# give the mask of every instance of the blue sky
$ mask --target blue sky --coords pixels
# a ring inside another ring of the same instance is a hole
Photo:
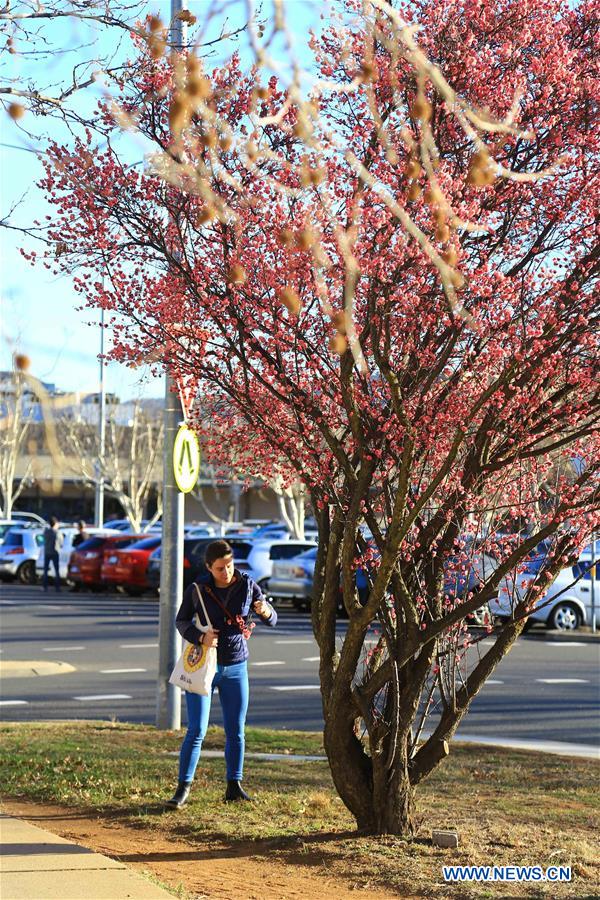
[[[20,256],[19,247],[42,246],[18,233],[1,228],[0,233],[0,369],[9,369],[14,351],[30,356],[32,374],[44,381],[55,383],[61,390],[97,391],[99,383],[100,330],[98,314],[88,310],[76,311],[79,299],[72,287],[71,278],[53,276],[40,265],[33,268]],[[36,153],[43,145],[37,136],[46,133],[64,142],[69,141],[66,132],[46,119],[35,119],[30,115],[21,121],[34,135],[29,135],[0,110],[0,205],[2,219],[18,203],[10,219],[14,224],[24,226],[44,217],[49,211],[36,183],[43,174],[42,164]],[[3,77],[19,77],[22,81],[33,75],[39,87],[49,88],[69,78],[76,61],[104,57],[109,50],[122,60],[130,51],[128,39],[67,20],[45,26],[45,33],[51,46],[61,50],[45,59],[30,59],[14,54],[6,65],[7,53],[3,54]],[[162,379],[153,378],[145,367],[134,371],[112,362],[105,369],[106,389],[125,399],[135,396],[160,396],[164,392]],[[311,27],[319,28],[321,15],[328,12],[328,4],[319,0],[286,0],[286,12],[300,58],[306,58],[306,42]],[[143,156],[143,148],[135,138],[124,138],[128,158],[135,163]],[[76,94],[72,106],[83,111],[95,102],[93,87],[85,94]],[[170,5],[166,0],[147,4],[147,9],[168,19]],[[245,1],[238,0],[230,7],[229,22],[234,25],[246,7]],[[191,0],[187,6],[199,17],[210,5],[204,0]]]

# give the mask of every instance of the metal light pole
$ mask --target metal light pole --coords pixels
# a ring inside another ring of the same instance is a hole
[[[180,652],[181,640],[173,622],[183,593],[183,545],[184,523],[184,496],[176,485],[173,464],[173,447],[176,434],[183,418],[179,396],[173,389],[176,385],[168,372],[165,377],[165,405],[164,416],[165,428],[163,469],[164,473],[159,618],[159,655],[156,724],[159,729],[178,730],[181,725],[181,690],[168,681]],[[183,47],[186,29],[183,22],[177,16],[185,6],[182,0],[171,0],[171,41],[174,47]]]
[[[94,525],[101,528],[104,520],[104,477],[102,464],[104,459],[105,449],[106,415],[105,370],[104,350],[105,346],[105,311],[103,306],[101,310],[100,333],[100,348],[99,421],[99,447],[97,477],[95,491]]]

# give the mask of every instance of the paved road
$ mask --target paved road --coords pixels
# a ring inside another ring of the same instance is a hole
[[[119,595],[56,593],[44,594],[39,588],[4,584],[0,586],[0,606],[2,639],[0,661],[39,660],[67,663],[75,669],[67,674],[22,678],[3,677],[0,717],[7,721],[66,719],[117,719],[121,721],[153,723],[155,717],[157,656],[158,606],[155,598],[134,599]],[[600,742],[599,689],[599,643],[586,643],[576,638],[553,642],[545,631],[534,629],[534,633],[522,638],[478,696],[462,726],[462,733],[516,739],[567,742],[597,746]],[[276,630],[257,627],[251,640],[251,698],[249,725],[317,730],[322,726],[318,676],[318,651],[307,617],[284,608]],[[213,722],[220,723],[219,703],[215,702]]]

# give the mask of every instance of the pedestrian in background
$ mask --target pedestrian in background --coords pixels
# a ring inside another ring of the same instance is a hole
[[[55,516],[51,516],[48,525],[43,533],[44,551],[43,589],[46,593],[48,589],[48,571],[51,564],[53,564],[55,572],[55,588],[58,593],[60,589],[59,558],[59,551],[63,544],[64,540],[64,536],[59,530],[59,521]]]
[[[72,547],[75,548],[85,541],[89,539],[89,535],[86,529],[86,523],[82,520],[77,522],[78,533],[74,537],[72,543]]]
[[[213,689],[218,688],[224,723],[227,788],[224,799],[228,801],[251,800],[242,787],[245,740],[245,723],[249,697],[248,674],[248,641],[253,625],[249,620],[253,611],[263,623],[272,627],[277,623],[277,613],[267,601],[258,585],[246,574],[235,569],[232,548],[225,540],[215,540],[208,545],[205,552],[206,572],[186,589],[176,620],[176,626],[183,639],[192,644],[217,648],[217,670],[208,697],[185,691],[188,720],[187,731],[180,750],[178,783],[176,793],[166,804],[179,808],[187,802],[208,725]],[[211,627],[205,620],[196,590],[201,592]],[[207,631],[198,630],[193,621],[197,614],[201,626],[208,627]]]

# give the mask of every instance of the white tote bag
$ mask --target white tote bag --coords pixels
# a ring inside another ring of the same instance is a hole
[[[211,693],[212,683],[216,672],[217,660],[217,651],[215,647],[196,646],[185,641],[182,653],[176,664],[170,677],[169,682],[185,691],[207,696]],[[212,628],[201,593],[194,583],[207,625],[202,627],[196,614],[194,618],[194,623],[199,630],[205,632]]]

